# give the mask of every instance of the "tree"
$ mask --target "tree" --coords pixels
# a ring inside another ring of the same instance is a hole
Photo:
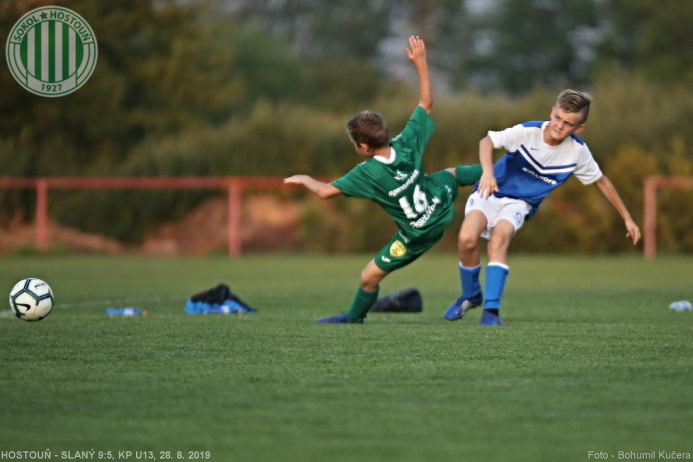
[[[689,85],[693,83],[693,6],[693,0],[687,0],[655,2],[648,0],[609,0],[609,15],[612,26],[611,32],[600,50],[603,63],[614,61],[626,69],[642,72],[651,79],[667,83],[678,82]]]
[[[232,70],[234,63],[232,53],[220,46],[207,46],[207,35],[210,31],[197,26],[195,9],[180,6],[173,3],[136,0],[124,0],[116,2],[95,2],[87,0],[70,0],[56,3],[79,12],[88,21],[95,32],[99,49],[98,64],[88,83],[76,92],[62,98],[47,98],[36,96],[20,88],[7,69],[0,73],[1,87],[13,90],[0,92],[0,139],[12,141],[27,152],[32,162],[4,163],[6,174],[21,175],[81,174],[98,161],[113,165],[125,159],[130,150],[149,136],[158,136],[178,131],[184,126],[209,124],[225,115],[243,100],[244,84]],[[0,11],[0,30],[5,37],[13,25],[23,14],[43,4],[37,1],[23,2],[14,1],[3,5]],[[13,152],[1,152],[0,162],[13,158]]]
[[[599,40],[601,28],[597,4],[592,0],[499,0],[495,9],[477,14],[473,23],[473,46],[468,64],[469,83],[472,87],[487,90],[501,89],[512,94],[525,92],[536,84],[560,87],[587,84],[590,67],[595,57],[593,49]]]

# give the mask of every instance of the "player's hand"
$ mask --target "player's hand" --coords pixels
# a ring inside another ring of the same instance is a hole
[[[633,241],[634,246],[638,242],[641,236],[641,233],[639,228],[632,219],[629,219],[624,222],[628,231],[625,237],[630,237]]]
[[[305,181],[307,177],[306,175],[294,175],[283,180],[284,183],[288,183],[301,184],[301,185],[305,184]]]
[[[494,192],[499,192],[496,179],[493,172],[484,172],[481,177],[479,182],[478,191],[480,195],[483,199],[488,199]]]
[[[424,43],[422,39],[418,36],[411,36],[409,39],[410,48],[405,49],[410,60],[416,64],[425,63],[426,57],[426,51]]]

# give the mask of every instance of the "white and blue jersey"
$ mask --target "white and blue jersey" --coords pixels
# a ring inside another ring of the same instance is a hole
[[[508,197],[523,200],[532,207],[526,218],[530,218],[534,213],[543,199],[553,190],[565,182],[571,175],[575,175],[582,184],[591,184],[601,177],[602,173],[585,143],[575,135],[568,137],[559,146],[550,146],[544,142],[543,132],[549,122],[534,121],[520,124],[498,132],[489,131],[488,135],[496,149],[506,149],[506,154],[493,166],[499,192],[493,194],[498,197]],[[479,187],[477,182],[474,191]]]

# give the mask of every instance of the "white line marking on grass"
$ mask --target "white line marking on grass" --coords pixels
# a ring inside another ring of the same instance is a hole
[[[190,297],[178,296],[173,296],[171,297],[152,297],[134,298],[130,298],[107,300],[100,300],[76,303],[66,304],[65,303],[56,305],[55,308],[67,308],[100,305],[98,304],[107,305],[115,305],[141,302],[160,301],[186,300]]]
[[[186,300],[190,297],[178,296],[173,296],[169,297],[154,297],[130,298],[107,300],[98,300],[76,303],[64,303],[55,305],[54,309],[58,309],[103,305],[110,306],[135,303],[143,302],[164,301]],[[0,319],[16,317],[12,310],[6,310],[4,311],[0,311]]]

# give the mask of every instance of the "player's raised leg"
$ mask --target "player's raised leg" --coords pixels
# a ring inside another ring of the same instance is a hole
[[[462,294],[444,313],[444,318],[453,321],[461,319],[467,311],[482,304],[483,297],[479,280],[480,268],[480,259],[478,241],[483,231],[487,228],[488,222],[484,213],[478,210],[469,210],[462,225],[458,238],[458,247],[460,259],[459,269],[462,288]]]
[[[499,316],[500,302],[509,270],[507,263],[507,251],[512,237],[516,229],[513,223],[505,219],[501,219],[495,226],[487,248],[488,250],[489,262],[486,273],[485,295],[484,302],[484,311],[479,325],[489,326],[504,325]]]
[[[379,284],[389,273],[381,269],[371,260],[361,273],[361,278],[360,285],[351,304],[350,308],[346,313],[335,316],[323,318],[317,322],[321,324],[342,323],[361,323],[378,298]]]
[[[482,168],[478,163],[473,165],[459,165],[455,167],[444,169],[454,177],[457,185],[461,187],[474,185],[479,179],[482,172]]]

